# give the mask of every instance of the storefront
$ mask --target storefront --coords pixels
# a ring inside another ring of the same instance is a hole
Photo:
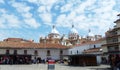
[[[90,54],[82,54],[80,55],[69,55],[69,61],[70,59],[69,65],[78,66],[95,66],[100,64],[101,63],[97,60],[100,58],[98,55]]]

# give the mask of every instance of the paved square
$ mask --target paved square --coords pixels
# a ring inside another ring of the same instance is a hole
[[[0,70],[47,70],[47,64],[33,64],[31,65],[0,65]],[[105,68],[109,68],[110,67],[106,65],[94,66],[89,66],[85,67],[75,66],[68,66],[61,64],[55,64],[55,70],[109,70]]]

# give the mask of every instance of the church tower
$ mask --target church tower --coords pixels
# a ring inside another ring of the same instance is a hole
[[[68,35],[68,38],[71,44],[74,45],[78,42],[79,38],[79,36],[78,32],[74,27],[74,25],[72,25],[72,27]]]
[[[55,29],[55,25],[53,25],[51,32],[47,35],[49,36],[44,37],[46,38],[40,37],[40,43],[48,43],[59,44],[60,43],[59,38],[60,40],[60,35],[56,28]]]
[[[93,33],[92,33],[90,29],[88,31],[87,39],[91,41],[95,41],[95,37]]]

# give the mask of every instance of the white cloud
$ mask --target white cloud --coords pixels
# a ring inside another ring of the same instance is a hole
[[[37,2],[34,0],[34,2],[32,3],[38,4],[39,7],[37,11],[38,11],[40,17],[44,24],[51,25],[51,23],[53,19],[53,16],[52,18],[53,14],[51,11],[52,6],[58,1],[56,0],[50,0],[44,1],[46,0],[40,0]],[[30,0],[29,2],[31,2]]]
[[[1,14],[5,14],[7,11],[5,9],[1,8],[0,11]]]
[[[16,8],[18,12],[23,13],[29,12],[31,8],[31,7],[25,5],[27,4],[23,3],[12,2],[12,6]]]
[[[29,11],[33,8],[29,6],[28,6],[24,3],[22,3],[12,2],[12,6],[16,8],[16,9],[22,16],[24,20],[23,22],[29,26],[35,28],[37,28],[41,25],[35,20],[37,19],[33,18],[33,14]],[[35,1],[36,1],[37,0],[35,0]]]
[[[40,24],[36,22],[36,20],[32,18],[28,18],[30,19],[26,19],[24,20],[26,24],[32,27],[37,28],[41,25]]]
[[[5,3],[4,0],[0,0],[0,3],[4,3],[3,4]]]
[[[52,17],[50,13],[43,13],[45,14],[40,14],[40,16],[43,21],[43,22],[47,23],[51,23],[52,21]]]
[[[38,8],[38,12],[41,13],[46,13],[47,11],[46,12],[46,7],[45,6],[41,6]]]
[[[46,0],[48,1],[44,0],[28,0],[28,2],[34,3],[40,5],[38,4],[47,5],[52,5],[58,1],[56,0]]]
[[[21,20],[20,22],[18,18],[18,17],[12,14],[8,14],[4,12],[2,15],[1,13],[0,22],[1,20],[0,25],[1,23],[0,27],[3,28],[12,28],[13,27],[18,28],[20,25]]]
[[[44,0],[28,0],[28,2],[34,3],[38,5],[38,6],[42,6],[41,5],[46,7],[46,9],[49,13],[51,9],[54,4],[58,1],[60,0],[46,0],[48,1]]]
[[[27,0],[29,2],[38,4],[37,3],[40,1],[38,0]]]
[[[28,12],[29,13],[24,13],[20,14],[26,19],[27,18],[32,18],[32,14]]]
[[[85,2],[79,3],[77,4],[79,5],[74,8],[76,9],[72,9],[78,14],[83,14],[85,9],[87,9],[89,7],[93,6],[93,4],[97,1],[95,0],[90,1],[92,0],[86,0]]]
[[[61,8],[61,13],[71,11],[72,9],[72,5],[74,4],[70,3],[72,4],[67,4],[62,7]]]
[[[100,1],[96,0],[86,0],[85,2],[79,3],[77,4],[79,5],[74,6],[71,4],[75,4],[72,0],[72,3],[69,2],[69,4],[64,5],[61,10],[61,12],[66,12],[70,11],[71,12],[63,15],[64,14],[60,14],[57,18],[56,22],[58,26],[64,26],[62,25],[69,27],[71,27],[71,22],[76,25],[75,26],[75,27],[80,30],[88,30],[89,28],[93,30],[94,34],[104,34],[105,31],[109,29],[109,27],[113,26],[114,25],[113,22],[117,19],[116,16],[119,12],[114,10],[113,7],[114,9],[115,4],[116,4],[114,0],[101,0],[103,1],[99,0]],[[97,28],[97,29],[95,28],[96,26]],[[92,12],[94,13],[89,13]],[[95,4],[96,3],[98,4]]]
[[[7,22],[5,22],[9,24],[7,25],[11,27],[19,28],[21,23],[20,24],[21,20],[20,22],[19,20],[16,16],[12,15],[5,15],[5,18]]]
[[[0,24],[0,28],[5,28],[4,22],[6,21],[2,18],[0,18],[0,22],[1,20]]]
[[[56,25],[64,27],[65,25],[66,27],[66,20],[65,22],[66,16],[65,14],[61,14],[60,17],[59,15],[56,21],[56,23],[59,23]],[[64,22],[64,26],[63,24]]]

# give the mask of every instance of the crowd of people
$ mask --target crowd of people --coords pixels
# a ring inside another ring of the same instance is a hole
[[[33,59],[31,59],[31,56],[25,56],[23,55],[19,56],[15,55],[17,56],[13,55],[15,56],[11,55],[13,56],[0,56],[0,64],[33,64],[31,63],[35,64],[43,62],[42,61],[40,57],[36,57]]]
[[[110,59],[108,61],[112,69],[112,70],[116,70],[119,69],[120,70],[120,54],[110,54],[108,58]]]
[[[31,63],[31,59],[30,56],[1,56],[0,59],[0,64],[30,64]]]

